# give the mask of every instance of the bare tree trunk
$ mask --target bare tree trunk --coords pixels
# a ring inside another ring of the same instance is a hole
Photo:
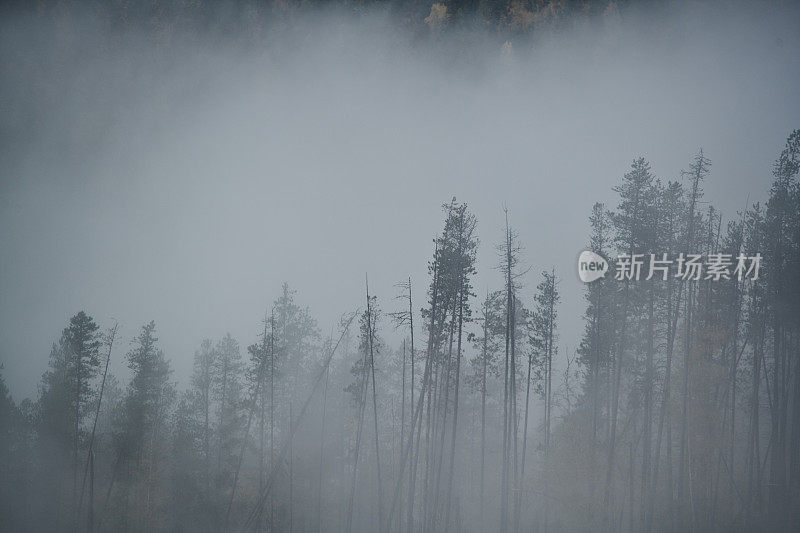
[[[454,466],[456,450],[457,425],[458,419],[459,397],[460,365],[461,361],[462,343],[463,310],[465,297],[463,287],[465,281],[462,276],[459,296],[458,331],[455,376],[454,403],[454,409],[451,442],[449,474],[444,527],[445,532],[450,530],[450,516],[454,471]]]
[[[450,327],[448,351],[442,374],[440,392],[434,413],[442,413],[435,418],[441,416],[442,422],[440,435],[438,420],[435,420],[434,429],[434,441],[438,446],[438,451],[434,450],[434,458],[435,474],[433,478],[433,501],[428,525],[431,530],[435,529],[439,515],[441,490],[441,480],[444,461],[444,449],[447,423],[453,347],[455,331],[455,310],[458,306],[456,293],[453,297],[453,312]]]
[[[258,473],[259,479],[259,495],[263,490],[264,485],[265,463],[266,441],[265,429],[266,421],[266,395],[265,386],[262,386],[260,390],[259,405],[259,469]],[[264,324],[264,328],[262,340],[262,356],[263,360],[262,364],[266,364],[267,356],[267,317],[265,311]]]
[[[408,532],[412,533],[414,529],[414,521],[413,517],[414,501],[416,493],[416,476],[419,459],[419,454],[422,429],[422,421],[423,417],[419,415],[416,430],[416,442],[411,449],[412,443],[410,438],[406,448],[412,455],[412,466],[410,470],[410,480],[408,492],[409,503],[407,521]],[[421,395],[419,402],[424,401]]]
[[[415,358],[414,337],[413,316],[412,293],[412,282],[409,276],[408,283],[408,292],[409,318],[411,342],[411,370],[410,393],[410,408],[413,409],[414,403],[415,371]],[[413,530],[413,516],[417,463],[416,454],[411,450],[412,461],[412,465],[409,471],[409,483],[407,503],[407,523],[409,533]],[[414,421],[412,416],[410,422],[409,436],[407,447],[411,449],[414,432]],[[417,440],[416,447],[418,455],[419,443],[419,438],[421,431],[421,417],[420,419],[420,425],[417,431]],[[399,477],[402,481],[402,477],[404,466],[404,457],[402,457]],[[391,522],[388,527],[391,528]]]
[[[400,429],[400,449],[402,450],[405,438],[405,416],[406,394],[406,367],[407,365],[406,360],[407,358],[406,341],[404,337],[403,342],[403,347],[401,379],[401,406]],[[400,524],[400,529],[402,529],[402,520]]]
[[[94,529],[94,452],[90,448],[89,457],[89,496],[88,509],[87,530],[89,533],[93,533]]]
[[[691,343],[692,313],[694,294],[693,286],[692,282],[688,282],[689,284],[686,305],[685,319],[684,362],[682,377],[681,421],[679,467],[678,480],[678,498],[681,504],[682,511],[685,511],[685,503],[684,492],[686,488],[686,463],[688,431],[688,396],[691,354]]]
[[[427,394],[428,398],[426,413],[425,457],[425,468],[423,480],[422,503],[422,518],[423,532],[425,532],[428,524],[431,491],[430,487],[432,482],[431,477],[433,452],[434,446],[432,435],[432,413],[434,410],[434,400],[436,392],[436,385],[438,378],[439,369],[436,361],[431,361],[432,369],[432,380]]]
[[[592,319],[592,330],[594,338],[592,343],[593,353],[592,376],[592,398],[592,437],[590,451],[590,477],[589,481],[590,485],[590,513],[593,518],[597,478],[597,474],[596,453],[598,445],[598,440],[599,420],[601,411],[600,402],[600,361],[601,345],[600,347],[601,336],[600,321],[601,323],[600,306],[602,295],[601,290],[599,287],[596,291],[597,298],[594,303],[594,311]]]
[[[729,450],[729,490],[730,494],[728,515],[731,517],[735,516],[736,498],[738,492],[735,473],[736,467],[735,458],[736,460],[735,445],[736,423],[737,383],[738,363],[747,345],[747,339],[745,338],[740,352],[739,347],[739,334],[741,314],[741,288],[739,283],[735,281],[735,311],[731,357],[730,382],[730,414],[731,420]],[[741,245],[737,249],[741,250]]]
[[[292,533],[293,529],[293,495],[294,487],[293,464],[293,401],[290,400],[289,409],[289,430],[290,434],[289,443],[288,461],[289,471],[289,495],[288,499],[289,515],[289,532]]]
[[[89,442],[89,448],[87,456],[87,461],[81,486],[81,493],[78,505],[78,514],[80,514],[83,500],[83,493],[86,481],[87,471],[91,468],[93,477],[93,448],[96,432],[97,425],[101,408],[102,402],[113,345],[118,327],[117,322],[109,333],[108,342],[108,349],[103,376],[100,387],[98,401]],[[90,513],[93,513],[93,492],[90,501]],[[93,517],[89,519],[93,522]]]
[[[217,487],[219,490],[222,477],[222,458],[224,429],[224,424],[226,404],[227,387],[228,365],[228,358],[226,353],[223,364],[222,381],[222,394],[221,399],[218,425],[219,425],[218,451],[217,470]]]
[[[629,527],[628,529],[630,533],[634,533],[634,455],[634,446],[633,442],[629,442],[629,484],[628,482],[629,501],[628,505],[629,511]]]
[[[274,433],[275,423],[274,419],[275,401],[275,377],[276,361],[274,344],[275,336],[275,325],[274,308],[271,315],[270,357],[271,362],[270,377],[270,468],[275,469],[274,450]],[[274,500],[271,499],[271,505],[269,517],[271,520],[274,515]],[[261,495],[267,488],[263,486],[259,493]]]
[[[609,516],[608,512],[612,490],[613,470],[614,466],[619,399],[621,382],[622,364],[622,360],[625,349],[625,343],[629,286],[627,280],[625,281],[623,308],[617,349],[614,360],[614,380],[612,393],[613,397],[612,401],[610,430],[604,501],[605,515],[606,522]]]
[[[481,454],[480,477],[480,508],[481,532],[485,531],[485,521],[484,517],[485,509],[485,470],[486,448],[486,401],[487,385],[486,381],[487,375],[487,359],[488,327],[487,323],[488,317],[488,292],[484,305],[483,339],[481,380]]]
[[[693,281],[687,281],[688,285],[686,303],[686,310],[684,320],[685,324],[684,357],[681,409],[681,422],[680,445],[678,491],[678,497],[682,507],[685,507],[684,492],[686,485],[686,454],[688,431],[688,394],[692,341],[692,314],[694,303],[694,285]],[[702,176],[702,150],[700,156],[700,164],[692,175],[692,187],[687,234],[687,249],[691,254],[694,247],[694,234],[695,210],[698,197],[700,193],[700,180]],[[686,510],[682,508],[682,512]]]
[[[210,479],[211,475],[210,470],[211,469],[210,462],[210,398],[210,365],[204,363],[204,370],[205,374],[204,379],[203,397],[204,419],[204,440],[203,444],[204,454],[204,467],[205,497],[207,502],[211,500],[210,491]]]
[[[551,273],[551,282],[550,292],[548,325],[549,329],[547,343],[547,378],[548,382],[547,391],[548,396],[547,405],[547,418],[546,437],[545,454],[549,453],[550,447],[552,412],[552,361],[554,354],[554,330],[555,326],[554,321],[554,307],[555,303],[554,299],[555,291],[555,275],[554,270]]]
[[[373,405],[375,440],[375,446],[378,490],[377,492],[379,517],[378,524],[378,532],[382,531],[383,523],[383,501],[379,444],[378,420],[376,382],[375,377],[375,367],[373,341],[374,336],[373,325],[371,319],[371,305],[367,281],[366,289],[367,305],[367,321],[370,362],[372,385],[372,401]]]
[[[750,439],[748,458],[748,511],[752,514],[754,504],[760,506],[761,502],[760,438],[760,422],[759,418],[760,402],[761,364],[763,356],[763,345],[764,341],[763,320],[758,329],[758,338],[753,350],[753,359],[751,409],[751,416]]]
[[[671,391],[671,378],[673,354],[683,285],[679,285],[673,313],[672,291],[671,286],[673,278],[669,277],[667,292],[667,349],[665,375],[657,432],[654,467],[649,499],[649,507],[647,513],[645,531],[649,532],[652,527],[653,514],[658,484],[662,438],[662,434],[667,414]],[[667,455],[670,471],[670,476],[668,483],[670,503],[672,499],[671,456],[670,450],[672,445],[670,429],[668,427],[667,446]]]
[[[432,359],[435,345],[435,333],[434,329],[435,319],[438,303],[439,275],[438,261],[435,259],[433,267],[433,279],[431,301],[431,316],[425,366],[423,374],[422,386],[412,420],[412,428],[418,419],[420,426],[417,438],[417,457],[419,453],[419,433],[421,433],[421,414],[424,407],[426,392],[430,398],[430,386],[433,363]],[[402,476],[411,448],[412,439],[410,438],[404,451],[397,482],[394,492],[387,522],[387,530],[392,531],[392,521],[402,483]],[[438,244],[433,257],[438,257]],[[409,521],[409,529],[413,528],[413,521]],[[411,487],[415,486],[414,480],[412,480]],[[415,464],[414,471],[416,467],[416,459],[414,459]]]
[[[516,328],[516,306],[517,300],[512,287],[510,336],[511,346],[510,358],[511,364],[511,423],[513,430],[513,489],[516,495],[519,491],[519,473],[518,450],[518,425],[517,402],[516,371],[516,352],[515,348]],[[515,498],[515,505],[517,500]]]
[[[73,497],[73,520],[74,528],[77,532],[78,527],[79,515],[78,493],[77,489],[78,477],[79,432],[80,412],[81,384],[81,363],[80,354],[76,352],[74,355],[75,359],[75,373],[76,377],[75,392],[75,407],[73,465],[73,489],[72,493]]]
[[[548,475],[550,443],[551,433],[552,403],[553,402],[552,391],[552,361],[554,353],[554,328],[555,284],[555,274],[553,269],[551,273],[550,284],[548,288],[548,330],[546,342],[546,354],[547,358],[546,365],[546,393],[545,416],[545,435],[544,458],[544,467],[545,475]],[[549,508],[545,505],[544,514],[544,527],[546,532],[548,525],[548,514]],[[545,490],[547,494],[549,486],[549,480],[545,481]]]
[[[342,334],[336,344],[326,358],[320,372],[316,377],[309,393],[296,419],[292,416],[291,409],[292,405],[290,402],[290,418],[295,420],[290,426],[289,433],[279,453],[278,461],[282,462],[287,454],[292,442],[295,433],[311,402],[318,387],[329,367],[331,361],[341,341],[355,317],[357,313],[354,313],[343,328]],[[264,493],[260,495],[258,500],[243,526],[243,529],[257,529],[263,516],[263,511],[276,477],[278,471],[277,464],[273,464],[269,476],[265,485]]]
[[[319,474],[317,492],[317,514],[316,527],[317,533],[321,531],[322,497],[323,474],[324,458],[325,427],[326,415],[327,398],[329,375],[329,369],[326,369],[325,382],[323,394],[321,427],[320,432],[320,451]]]
[[[501,499],[500,516],[501,520],[500,533],[506,533],[507,529],[509,461],[510,423],[510,407],[509,403],[510,389],[510,372],[514,371],[510,365],[511,323],[511,317],[513,301],[512,290],[512,246],[510,229],[508,223],[508,214],[506,210],[506,233],[505,237],[506,257],[506,320],[505,343],[504,378],[503,426],[503,439],[501,485]]]
[[[367,352],[363,353],[362,365],[361,388],[359,392],[359,400],[357,422],[356,439],[354,455],[353,470],[350,493],[348,501],[346,529],[348,533],[352,530],[352,519],[355,494],[357,477],[358,464],[366,399],[368,381],[367,372]]]
[[[241,448],[239,455],[226,511],[223,531],[227,530],[232,506],[234,500],[241,468],[244,456],[247,446],[248,438],[253,416],[257,407],[257,403],[260,393],[264,364],[262,359],[258,372],[255,391],[253,393],[253,397],[249,411]]]
[[[528,365],[526,382],[525,405],[524,415],[523,438],[520,478],[524,481],[527,450],[529,410],[530,389],[532,362],[532,356],[528,355]],[[517,498],[515,517],[515,531],[519,531],[520,517],[520,510],[522,494],[522,490],[518,490],[516,498]]]
[[[651,467],[651,451],[653,408],[653,389],[655,385],[654,370],[654,339],[655,333],[654,328],[655,296],[652,284],[649,288],[648,302],[647,343],[645,378],[643,426],[642,427],[643,434],[642,455],[641,490],[640,527],[645,528],[647,509],[647,497],[649,486],[649,478]]]

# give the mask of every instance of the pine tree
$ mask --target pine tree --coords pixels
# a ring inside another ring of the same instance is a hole
[[[126,480],[125,495],[125,508],[122,519],[128,521],[129,492],[134,494],[134,511],[129,518],[138,521],[138,527],[152,527],[152,512],[157,491],[164,489],[161,485],[162,460],[166,452],[165,439],[167,435],[166,421],[175,398],[175,386],[170,380],[171,370],[169,363],[157,345],[158,339],[155,335],[155,322],[151,321],[143,326],[133,341],[133,346],[126,356],[127,364],[132,374],[117,427],[118,455],[129,476]]]
[[[553,360],[557,353],[557,321],[560,298],[555,270],[553,268],[550,272],[542,271],[542,280],[537,286],[537,290],[534,297],[535,307],[531,316],[531,349],[528,359],[528,369],[526,383],[526,390],[523,441],[522,473],[524,477],[527,445],[528,412],[532,369],[537,390],[544,401],[544,431],[543,458],[545,476],[550,477],[548,470],[551,445],[552,420],[554,399],[553,388]],[[544,528],[547,529],[547,512],[544,512]],[[545,491],[549,484],[545,479]]]
[[[239,440],[243,423],[243,378],[244,368],[238,343],[229,333],[216,344],[216,357],[214,361],[211,383],[212,396],[216,405],[216,432],[217,436],[216,453],[215,483],[220,503],[225,500],[223,496],[233,481],[233,471],[236,465]],[[219,512],[224,512],[220,507]]]
[[[204,496],[207,502],[211,500],[211,451],[213,427],[212,422],[212,382],[218,354],[212,340],[206,339],[202,341],[200,349],[195,352],[194,357],[193,372],[191,380],[190,401],[201,432],[201,447],[203,459],[202,478],[203,476]]]
[[[505,312],[504,297],[502,291],[495,291],[487,294],[482,304],[478,321],[481,325],[480,335],[470,334],[469,339],[472,343],[476,354],[470,362],[471,370],[467,377],[467,383],[480,394],[481,415],[480,448],[480,504],[481,530],[484,529],[486,470],[487,426],[487,400],[489,393],[489,378],[498,379],[501,375],[503,368],[500,361],[500,356],[505,328],[504,317]]]
[[[72,403],[74,411],[72,417],[74,424],[73,451],[73,488],[74,518],[78,520],[78,503],[79,447],[83,419],[88,413],[93,392],[89,385],[97,373],[100,366],[99,353],[101,342],[97,333],[99,328],[90,316],[81,311],[70,319],[70,324],[63,332],[64,345],[68,351],[67,358],[67,378],[74,393]]]
[[[796,320],[787,320],[798,309],[797,290],[798,240],[798,222],[800,210],[797,176],[800,169],[800,130],[795,130],[789,137],[784,148],[772,167],[774,179],[766,206],[765,219],[765,264],[770,266],[765,270],[769,307],[768,311],[772,337],[772,355],[771,382],[773,386],[770,405],[771,433],[771,443],[769,461],[770,492],[769,497],[770,506],[776,516],[783,516],[788,505],[788,441],[790,428],[798,432],[798,422],[790,419],[790,408],[800,397],[796,384],[791,383],[791,369],[796,365],[797,353],[792,353],[799,328]],[[792,452],[797,452],[796,445]]]

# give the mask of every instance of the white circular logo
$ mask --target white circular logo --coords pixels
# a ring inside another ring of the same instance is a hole
[[[584,282],[588,283],[605,276],[608,269],[608,263],[602,256],[591,251],[582,251],[578,259],[578,272],[580,279]]]

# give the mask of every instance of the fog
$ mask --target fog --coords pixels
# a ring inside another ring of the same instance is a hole
[[[364,307],[364,276],[385,314],[403,309],[396,283],[412,277],[415,312],[428,305],[429,265],[444,216],[442,206],[456,196],[478,220],[474,313],[488,291],[505,289],[497,247],[505,240],[505,210],[521,244],[519,299],[531,303],[542,270],[555,269],[560,291],[556,368],[561,371],[577,349],[584,331],[585,292],[576,272],[576,256],[588,246],[591,207],[599,200],[612,210],[619,201],[614,191],[635,158],[645,157],[660,180],[679,180],[700,148],[712,162],[703,197],[722,212],[722,227],[769,194],[772,166],[788,134],[800,124],[800,8],[792,3],[656,2],[630,6],[529,37],[497,34],[468,23],[442,33],[423,24],[410,28],[397,22],[386,7],[295,9],[278,22],[248,23],[247,6],[223,5],[210,29],[117,19],[89,6],[72,8],[62,17],[5,7],[0,29],[0,364],[14,401],[37,397],[50,350],[75,313],[85,309],[102,328],[121,325],[109,370],[124,385],[132,375],[124,356],[142,325],[152,320],[180,391],[189,386],[194,354],[205,338],[219,339],[229,332],[243,348],[260,340],[264,317],[286,281],[317,321],[324,338],[338,336],[340,315]],[[399,350],[406,333],[385,319],[378,332],[390,350]],[[465,358],[476,351],[465,343]]]
[[[0,348],[10,389],[16,398],[33,395],[50,347],[72,312],[86,308],[106,326],[119,320],[123,339],[151,318],[161,327],[160,339],[181,381],[189,375],[192,353],[203,338],[230,332],[244,343],[254,340],[266,307],[286,280],[327,329],[342,312],[360,304],[365,271],[370,273],[375,294],[387,299],[395,295],[394,284],[410,275],[422,287],[442,204],[454,196],[468,204],[479,220],[478,294],[501,283],[494,244],[501,242],[504,204],[525,248],[523,261],[535,273],[555,265],[563,277],[562,344],[575,348],[581,328],[582,294],[573,263],[586,244],[587,219],[593,202],[605,200],[634,157],[646,156],[660,179],[675,179],[701,146],[715,164],[706,189],[728,218],[764,193],[777,146],[800,117],[800,60],[796,11],[764,5],[719,8],[692,4],[651,17],[567,31],[503,57],[500,44],[480,35],[453,43],[415,44],[397,31],[385,32],[390,20],[382,12],[351,18],[339,13],[302,19],[289,43],[243,43],[239,36],[208,38],[180,34],[163,43],[133,29],[117,35],[87,15],[49,26],[26,17],[4,16],[2,31],[3,170],[1,197]]]

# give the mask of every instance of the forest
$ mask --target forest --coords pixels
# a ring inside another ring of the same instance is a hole
[[[675,180],[661,181],[644,158],[635,158],[614,189],[617,205],[596,204],[587,216],[587,249],[612,259],[618,253],[760,253],[764,260],[758,275],[684,280],[675,273],[638,282],[609,275],[585,285],[585,333],[562,373],[553,370],[559,344],[559,283],[573,272],[529,272],[520,261],[521,235],[508,211],[503,235],[481,234],[496,246],[501,285],[482,295],[473,287],[479,230],[475,215],[455,197],[442,206],[443,223],[432,242],[427,280],[399,279],[394,297],[376,298],[365,281],[359,309],[343,309],[340,323],[326,335],[302,300],[302,293],[284,284],[266,307],[257,339],[206,339],[196,347],[190,385],[178,388],[153,321],[142,325],[135,339],[120,339],[115,324],[97,324],[88,310],[75,312],[52,347],[37,397],[16,404],[0,381],[0,522],[3,530],[197,531],[796,531],[800,522],[800,289],[795,273],[800,265],[800,130],[793,131],[771,167],[772,185],[763,199],[725,219],[702,192],[713,175],[710,157],[700,149]],[[125,384],[108,372],[110,359],[124,358],[132,378]],[[382,339],[392,328],[402,332],[402,344],[390,345]],[[426,286],[425,302],[413,301],[412,283]],[[536,279],[535,291],[520,290],[524,278]]]
[[[657,15],[660,2],[641,0],[451,0],[436,2],[429,0],[225,0],[220,1],[198,0],[171,0],[156,2],[113,0],[88,0],[81,2],[8,0],[0,9],[30,11],[43,18],[61,19],[79,16],[87,12],[99,15],[114,29],[143,28],[162,39],[184,28],[199,34],[210,31],[252,42],[257,40],[262,28],[291,27],[301,22],[301,17],[319,10],[367,16],[376,11],[387,13],[393,22],[390,31],[410,30],[416,40],[427,40],[427,29],[436,34],[454,32],[468,28],[486,30],[497,37],[521,38],[597,19],[616,18],[622,13]]]
[[[800,531],[800,128],[800,4],[788,2],[585,0],[168,0],[10,0],[0,10],[0,532],[83,531],[430,533]],[[608,263],[605,274],[581,283],[581,251]],[[741,269],[740,259],[758,257],[758,268]],[[690,276],[688,256],[706,268]]]

